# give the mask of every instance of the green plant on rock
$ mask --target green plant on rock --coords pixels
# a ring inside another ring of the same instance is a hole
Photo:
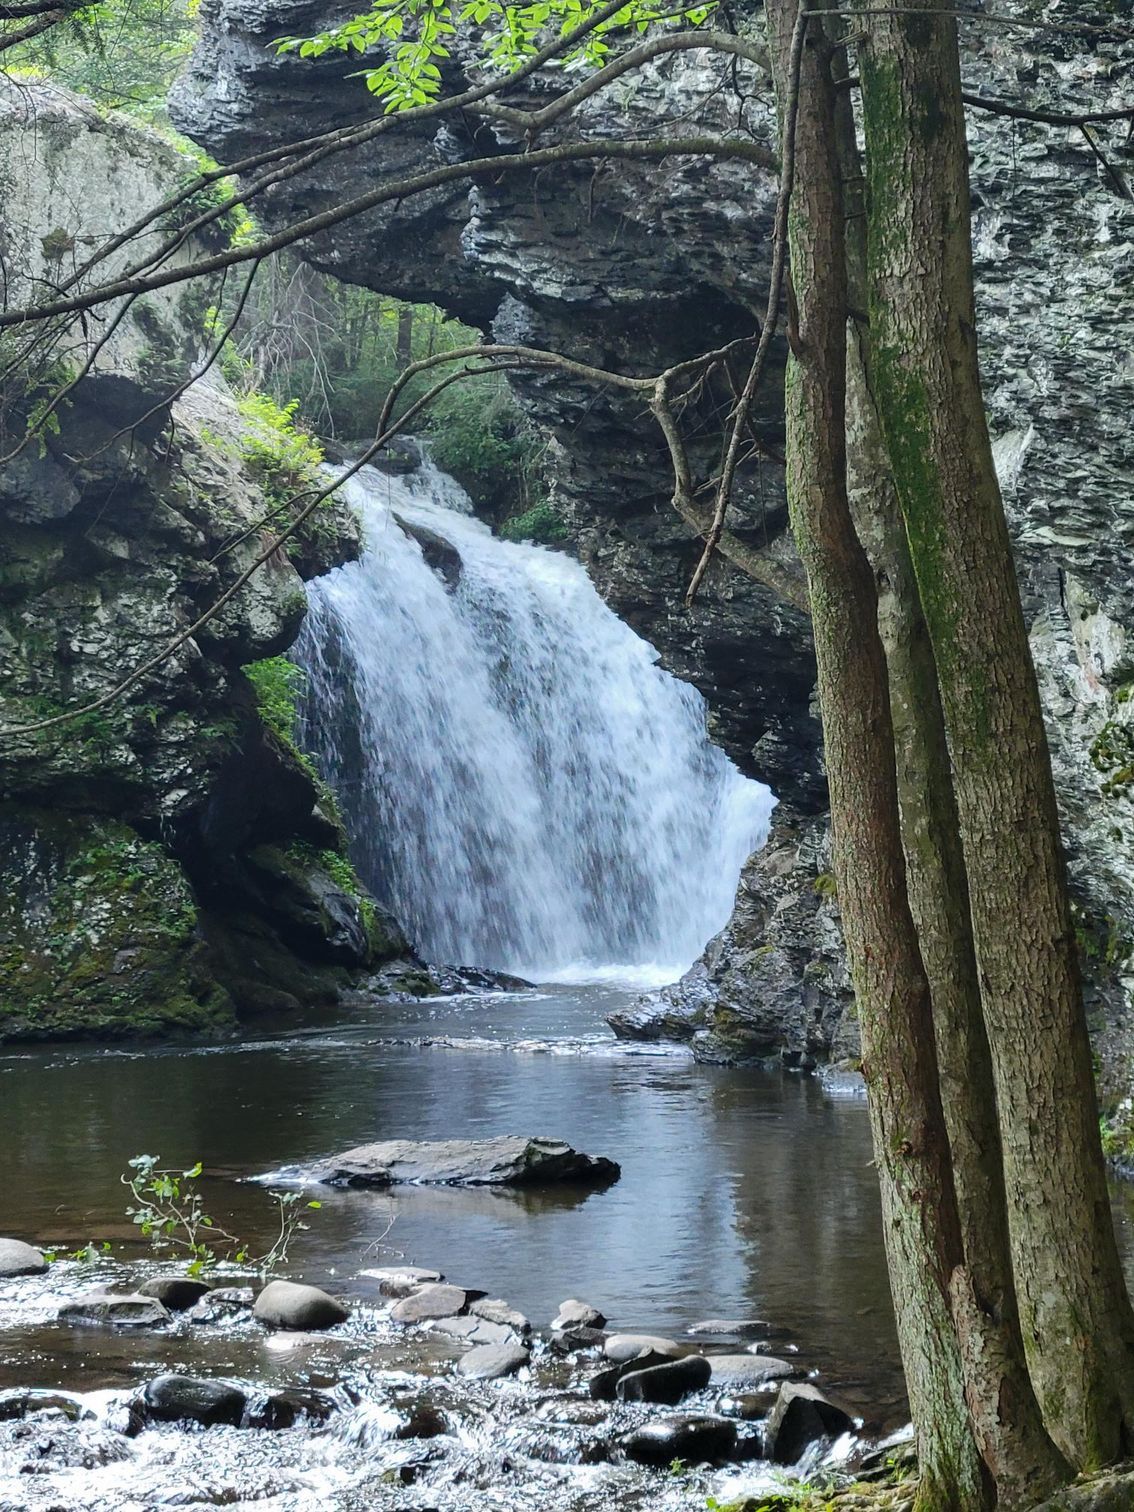
[[[531,541],[540,544],[551,544],[565,539],[568,534],[567,526],[561,514],[548,501],[541,501],[522,513],[506,521],[499,529],[500,536],[507,540],[517,542]]]
[[[281,404],[269,395],[256,390],[251,390],[238,397],[237,406],[245,425],[241,441],[241,456],[245,465],[260,483],[270,502],[281,503],[303,488],[311,486],[315,479],[315,469],[325,460],[321,447],[295,420],[298,399]]]
[[[279,739],[291,748],[295,746],[294,734],[298,715],[298,703],[306,685],[306,673],[283,655],[246,664],[242,669],[254,689],[258,711],[263,722]]]
[[[195,1277],[225,1261],[254,1269],[265,1276],[285,1263],[292,1240],[309,1226],[302,1218],[302,1193],[295,1191],[271,1191],[267,1194],[277,1209],[278,1229],[272,1244],[266,1252],[254,1257],[246,1243],[223,1228],[207,1213],[197,1183],[203,1169],[200,1160],[187,1170],[159,1166],[159,1157],[143,1154],[133,1157],[121,1179],[133,1198],[125,1213],[158,1254],[176,1253],[187,1258],[187,1273]],[[306,1210],[320,1209],[321,1203],[315,1200],[305,1203]]]

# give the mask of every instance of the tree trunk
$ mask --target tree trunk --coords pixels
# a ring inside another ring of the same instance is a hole
[[[846,278],[843,221],[828,52],[817,30],[802,56],[795,137],[796,181],[790,213],[790,250],[799,315],[786,382],[788,494],[792,523],[809,584],[831,802],[836,873],[844,928],[856,991],[890,1278],[920,1456],[919,1509],[976,1511],[992,1503],[992,1491],[970,1428],[949,1298],[950,1279],[962,1256],[947,1138],[940,1100],[929,992],[906,895],[886,669],[877,623],[877,603],[871,569],[853,528],[846,491],[845,438]],[[782,116],[791,117],[791,45],[797,0],[769,0],[773,63]]]
[[[980,1451],[996,1483],[1000,1504],[1029,1504],[1070,1478],[1070,1469],[1045,1430],[1027,1370],[1012,1269],[993,1069],[983,1017],[960,832],[933,651],[919,599],[897,496],[870,382],[870,335],[866,319],[866,229],[861,167],[849,92],[838,95],[836,122],[845,205],[850,318],[847,324],[847,401],[848,491],[853,519],[873,568],[878,596],[879,625],[887,663],[908,896],[932,999],[941,1097],[952,1157],[965,1268],[952,1277],[953,1316],[962,1352],[968,1405]],[[836,53],[838,78],[847,75],[842,49]]]
[[[413,345],[414,307],[410,304],[401,304],[398,310],[398,316],[395,359],[398,372],[404,371],[413,361]]]
[[[983,408],[976,354],[966,149],[955,24],[933,0],[907,0],[925,15],[864,14],[860,63],[868,168],[868,261],[873,383],[935,660],[952,757],[984,1017],[994,1065],[1016,1286],[1029,1368],[1049,1430],[1066,1453],[1083,1468],[1111,1462],[1130,1446],[1134,1412],[1134,1322],[1122,1277],[1107,1199],[1091,1065],[1051,775],[1039,701]]]

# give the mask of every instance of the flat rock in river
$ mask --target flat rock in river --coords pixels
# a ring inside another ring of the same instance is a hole
[[[759,1354],[737,1354],[708,1355],[712,1371],[712,1385],[736,1391],[740,1391],[772,1381],[779,1380],[802,1373],[798,1365],[775,1357]]]
[[[663,1337],[641,1334],[616,1333],[606,1337],[602,1345],[604,1356],[615,1363],[623,1363],[634,1359],[646,1352],[666,1357],[679,1358],[683,1352],[679,1345],[674,1341]]]
[[[457,1367],[459,1373],[470,1378],[483,1380],[496,1379],[513,1374],[527,1364],[530,1357],[527,1349],[517,1342],[477,1346],[462,1357]]]
[[[384,1187],[397,1184],[427,1184],[467,1186],[535,1186],[564,1183],[606,1184],[618,1178],[621,1168],[611,1160],[579,1153],[561,1140],[505,1136],[486,1140],[386,1141],[357,1147],[318,1163],[310,1170],[311,1179],[337,1186]]]
[[[469,1301],[469,1294],[464,1288],[445,1284],[429,1284],[419,1288],[416,1292],[396,1303],[389,1314],[393,1321],[404,1324],[413,1324],[438,1319],[455,1317],[465,1312]]]
[[[170,1313],[158,1299],[145,1295],[115,1293],[99,1288],[64,1303],[59,1310],[59,1321],[82,1325],[109,1325],[115,1327],[152,1327],[165,1325],[172,1321]]]
[[[385,1296],[398,1298],[406,1296],[422,1285],[443,1282],[445,1278],[440,1271],[412,1265],[370,1268],[360,1272],[361,1276],[379,1281],[379,1293]]]

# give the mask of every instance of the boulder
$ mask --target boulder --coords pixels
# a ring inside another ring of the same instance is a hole
[[[336,1186],[384,1187],[395,1184],[536,1186],[563,1183],[606,1184],[618,1178],[620,1167],[608,1159],[586,1155],[555,1139],[507,1136],[484,1140],[388,1141],[356,1147],[316,1164],[309,1173],[313,1180]]]
[[[531,1332],[531,1324],[527,1317],[500,1299],[480,1298],[470,1303],[469,1312],[475,1316],[508,1329],[519,1335],[525,1335]]]
[[[760,1354],[731,1353],[708,1356],[712,1371],[712,1385],[733,1391],[744,1391],[771,1381],[781,1380],[800,1373],[799,1365],[772,1356]]]
[[[423,1267],[407,1265],[403,1266],[380,1267],[363,1271],[361,1275],[378,1281],[379,1293],[385,1296],[397,1298],[405,1297],[422,1285],[443,1282],[445,1278],[441,1272]]]
[[[116,1327],[158,1327],[172,1322],[171,1314],[158,1299],[137,1293],[129,1294],[114,1293],[100,1287],[62,1304],[58,1314],[60,1321],[80,1325],[108,1325]]]
[[[699,1321],[688,1328],[687,1333],[691,1335],[703,1335],[725,1339],[734,1338],[767,1338],[774,1333],[772,1326],[763,1320],[751,1319],[726,1319],[714,1318]]]
[[[207,1426],[219,1424],[239,1426],[243,1418],[246,1404],[244,1392],[230,1382],[176,1374],[165,1374],[150,1380],[143,1391],[143,1408],[149,1418],[159,1421],[192,1421]]]
[[[854,1428],[855,1419],[852,1413],[809,1383],[786,1383],[781,1386],[765,1428],[765,1453],[768,1458],[782,1464],[796,1464],[811,1443],[837,1436]]]
[[[459,1373],[472,1379],[488,1380],[501,1378],[513,1374],[527,1364],[530,1357],[527,1348],[515,1342],[477,1346],[462,1357],[457,1367]]]
[[[81,1398],[50,1389],[21,1387],[0,1391],[0,1422],[19,1419],[39,1413],[58,1414],[72,1421],[92,1414]]]
[[[278,1280],[268,1283],[257,1297],[253,1309],[253,1316],[269,1327],[299,1330],[319,1330],[332,1327],[345,1321],[349,1315],[348,1308],[320,1288],[287,1281]]]
[[[576,1299],[569,1299],[561,1303],[557,1314],[551,1325],[553,1331],[562,1331],[579,1328],[602,1329],[607,1319],[599,1310],[587,1302]]]
[[[614,1363],[622,1363],[635,1359],[646,1352],[663,1357],[678,1358],[682,1352],[676,1342],[663,1337],[639,1334],[611,1334],[603,1341],[603,1354]]]
[[[466,1312],[470,1298],[466,1289],[455,1286],[437,1283],[423,1286],[410,1295],[397,1302],[391,1310],[390,1316],[393,1321],[408,1325],[438,1319],[455,1317]]]
[[[252,1309],[255,1299],[255,1293],[251,1287],[212,1288],[194,1304],[189,1313],[190,1320],[194,1323],[211,1324],[227,1323]]]
[[[602,1329],[580,1327],[554,1331],[551,1336],[552,1345],[558,1353],[567,1354],[602,1347],[607,1336]]]
[[[211,1289],[207,1283],[185,1276],[163,1276],[151,1278],[138,1287],[138,1295],[156,1298],[171,1312],[185,1311],[194,1307]]]
[[[622,1436],[619,1443],[627,1458],[637,1463],[657,1468],[668,1468],[676,1458],[689,1463],[710,1463],[726,1459],[732,1452],[737,1436],[735,1423],[723,1418],[689,1415],[651,1422]]]
[[[28,1275],[42,1274],[48,1270],[48,1264],[41,1251],[31,1245],[16,1239],[0,1238],[0,1280]]]
[[[683,1397],[708,1385],[712,1373],[708,1360],[696,1355],[628,1372],[616,1384],[615,1395],[621,1401],[638,1401],[675,1406]]]

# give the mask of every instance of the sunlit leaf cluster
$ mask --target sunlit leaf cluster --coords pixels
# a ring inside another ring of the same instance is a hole
[[[589,0],[538,0],[517,6],[496,0],[470,0],[456,7],[445,0],[375,0],[370,9],[335,27],[309,37],[286,37],[276,43],[278,50],[314,59],[333,52],[382,55],[379,64],[358,71],[371,93],[384,100],[387,112],[427,104],[441,93],[443,62],[451,56],[451,40],[458,31],[474,37],[481,60],[502,75],[510,74],[554,38],[569,38],[591,20],[600,7]],[[557,66],[602,66],[610,53],[612,33],[644,32],[654,25],[700,26],[716,8],[717,0],[691,5],[667,6],[648,0],[631,0],[620,10],[602,21],[557,55]]]

